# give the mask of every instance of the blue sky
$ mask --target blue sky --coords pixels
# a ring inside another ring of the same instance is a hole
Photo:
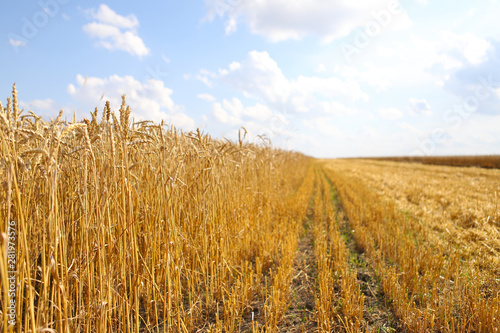
[[[336,157],[413,155],[500,154],[500,20],[500,2],[496,0],[471,1],[393,0],[326,1],[322,0],[236,0],[138,1],[21,0],[1,2],[0,40],[2,44],[0,82],[4,106],[13,84],[17,83],[21,107],[54,118],[62,108],[68,120],[76,113],[80,120],[96,107],[102,110],[105,101],[110,99],[113,109],[118,110],[121,94],[125,93],[136,119],[163,120],[187,131],[199,128],[215,137],[237,138],[237,130],[244,126],[248,131],[248,140],[258,142],[263,135],[282,148],[300,151],[315,157]]]

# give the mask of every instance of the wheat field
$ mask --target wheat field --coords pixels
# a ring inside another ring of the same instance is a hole
[[[0,329],[5,332],[496,332],[500,324],[499,207],[500,171],[369,160],[317,160],[295,152],[280,151],[264,142],[257,144],[247,142],[242,128],[238,142],[216,139],[199,131],[186,133],[161,123],[131,121],[131,110],[123,96],[120,110],[94,110],[89,119],[65,121],[63,113],[49,122],[31,111],[19,110],[16,87],[5,107],[0,105],[1,148],[0,165],[0,236]]]

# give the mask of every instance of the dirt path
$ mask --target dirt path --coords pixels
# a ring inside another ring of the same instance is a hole
[[[365,298],[364,319],[367,332],[404,332],[403,328],[398,324],[398,321],[390,308],[385,305],[383,289],[379,279],[377,278],[376,273],[370,264],[364,252],[357,247],[353,236],[353,232],[334,186],[333,189],[332,200],[339,215],[339,221],[342,235],[350,253],[349,259],[351,268],[357,272],[357,279]]]
[[[292,299],[284,319],[279,328],[281,332],[312,332],[316,331],[316,324],[314,320],[315,296],[315,285],[317,272],[317,266],[314,254],[314,241],[310,226],[312,219],[312,212],[309,213],[307,221],[304,222],[304,229],[297,248],[294,268],[293,279],[291,287]]]
[[[284,320],[279,327],[279,332],[317,332],[318,328],[315,319],[315,304],[317,288],[317,263],[314,252],[314,237],[311,229],[314,222],[314,211],[311,205],[308,213],[308,217],[303,226],[303,231],[297,248],[293,282],[291,287],[292,299]],[[339,227],[345,242],[349,250],[349,265],[355,271],[358,282],[365,297],[365,304],[363,316],[364,324],[364,331],[371,332],[404,332],[391,309],[385,304],[382,286],[366,256],[356,245],[348,219],[344,211],[339,197],[331,181],[327,178],[332,186],[331,200],[327,203],[334,205],[339,215]],[[314,200],[314,194],[311,198],[311,204]]]
[[[292,282],[290,286],[290,304],[283,319],[278,326],[278,332],[318,332],[318,326],[316,322],[316,300],[318,289],[318,265],[314,247],[315,241],[312,229],[315,223],[321,223],[315,220],[314,204],[315,196],[321,194],[315,190],[310,199],[310,207],[303,225],[295,256]],[[382,286],[379,279],[364,253],[356,245],[349,222],[337,193],[330,180],[326,178],[332,187],[330,198],[325,198],[325,204],[334,206],[338,216],[338,228],[349,251],[349,266],[355,272],[358,283],[365,298],[363,317],[363,332],[404,332],[390,308],[385,304]],[[254,306],[255,320],[264,325],[262,303],[257,302]],[[248,314],[244,319],[241,328],[241,332],[251,332],[251,318]],[[334,287],[340,296],[340,285]]]

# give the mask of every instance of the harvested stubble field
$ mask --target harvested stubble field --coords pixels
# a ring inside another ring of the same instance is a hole
[[[386,302],[406,330],[413,332],[437,331],[448,332],[498,332],[500,328],[500,204],[498,194],[500,190],[500,170],[489,170],[474,168],[445,167],[382,161],[358,160],[323,161],[326,174],[331,176],[339,192],[357,242],[380,278]]]
[[[315,160],[302,155],[244,142],[243,134],[238,143],[216,140],[199,132],[183,133],[152,122],[132,122],[125,98],[117,115],[107,106],[101,114],[96,110],[88,121],[62,121],[62,116],[48,122],[34,114],[19,111],[16,91],[5,107],[0,106],[1,145],[0,190],[1,245],[0,266],[0,329],[5,332],[432,332],[497,332],[500,314],[498,189],[500,185],[500,170],[454,168],[365,160]],[[16,222],[16,325],[10,327],[6,307],[9,302],[7,221]]]

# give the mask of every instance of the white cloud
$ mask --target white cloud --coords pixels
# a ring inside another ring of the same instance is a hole
[[[19,47],[26,46],[26,42],[24,41],[18,40],[13,38],[9,38],[9,40],[8,40],[10,45],[16,48]]]
[[[235,31],[238,23],[243,21],[253,33],[265,36],[272,41],[280,41],[292,39],[300,39],[307,36],[317,36],[325,42],[329,42],[337,38],[346,36],[356,28],[363,27],[369,23],[375,21],[383,15],[389,20],[387,24],[395,28],[399,26],[407,26],[409,19],[406,13],[397,0],[362,0],[354,2],[346,0],[336,1],[314,0],[296,0],[291,3],[285,0],[239,1],[240,5],[231,10],[222,12],[219,16],[227,16],[226,27],[226,34]],[[214,12],[209,10],[209,19],[215,17]]]
[[[182,107],[175,104],[171,97],[173,92],[170,88],[165,87],[163,81],[150,79],[145,82],[140,82],[131,76],[123,76],[113,75],[107,78],[91,77],[85,78],[81,75],[77,75],[76,84],[69,84],[67,88],[68,93],[78,101],[84,99],[86,105],[93,107],[98,106],[101,110],[105,101],[109,100],[114,110],[118,110],[121,103],[121,95],[126,93],[127,102],[131,107],[133,115],[136,119],[151,120],[158,122],[165,120],[169,123],[187,130],[193,130],[195,126],[194,120],[184,113]]]
[[[320,64],[316,67],[315,72],[320,73],[325,72],[326,70],[326,66],[324,64]]]
[[[86,10],[90,17],[96,20],[83,26],[83,30],[87,33],[89,37],[98,39],[97,45],[110,50],[120,50],[139,57],[149,54],[149,50],[145,45],[143,41],[138,35],[136,29],[140,23],[133,13],[125,17],[118,14],[103,3],[96,12],[94,9]]]
[[[204,94],[198,94],[197,97],[198,98],[205,101],[210,102],[215,102],[216,100],[217,99],[213,96],[207,93],[202,93]]]
[[[258,121],[263,127],[265,122],[270,120],[274,113],[265,105],[258,103],[256,105],[249,107],[244,107],[241,101],[237,98],[233,98],[232,100],[228,100],[224,99],[222,103],[213,103],[213,113],[216,119],[223,123],[234,125],[243,126],[250,121]]]
[[[453,70],[446,74],[445,78],[442,82],[443,90],[448,93],[452,93],[456,98],[454,104],[463,104],[468,100],[475,100],[473,110],[475,114],[494,115],[498,114],[498,107],[500,100],[500,60],[497,55],[500,50],[500,43],[490,38],[491,46],[486,48],[486,40],[480,40],[473,44],[483,45],[483,51],[473,55],[468,56],[470,61],[465,60],[466,52],[461,56],[464,58],[462,67]],[[457,50],[456,53],[461,55],[461,51]],[[462,45],[464,50],[467,46]]]
[[[170,61],[170,58],[166,57],[163,53],[162,55],[162,59],[163,59],[165,63],[170,63],[171,59]]]
[[[247,131],[247,139],[252,142],[260,142],[262,136],[273,141],[273,145],[285,148],[289,148],[290,139],[294,137],[296,133],[291,122],[286,116],[278,112],[274,112],[267,106],[261,103],[257,103],[251,106],[244,106],[242,102],[236,98],[229,100],[225,99],[220,103],[213,103],[212,108],[210,126],[213,129],[218,123],[223,129],[224,136],[233,139],[237,138],[238,130],[243,126]]]
[[[418,35],[412,33],[406,41],[401,41],[379,45],[368,60],[348,66],[343,66],[340,71],[340,75],[347,80],[354,80],[365,83],[376,89],[377,92],[386,91],[390,88],[399,87],[410,87],[427,85],[436,85],[443,86],[449,78],[451,73],[466,67],[485,63],[488,59],[488,55],[493,48],[490,43],[486,40],[470,34],[457,35],[446,31],[437,32],[435,40],[425,39]]]
[[[213,80],[217,78],[218,76],[217,74],[204,69],[203,69],[199,71],[199,73],[194,75],[190,73],[183,76],[185,80],[189,80],[193,78],[204,83],[207,87],[212,88],[213,86]]]
[[[360,136],[363,138],[372,140],[373,139],[378,139],[382,138],[382,136],[380,132],[371,126],[365,126],[367,125],[363,126],[360,132]]]
[[[243,0],[204,0],[206,7],[207,11],[205,19],[207,19],[211,21],[217,16],[221,18],[237,10],[241,4]]]
[[[350,101],[354,101],[361,100],[368,101],[369,97],[367,94],[362,91],[358,83],[354,81],[346,81],[336,77],[320,78],[322,77],[313,77],[299,76],[296,80],[292,82],[292,92],[295,93],[299,91],[312,95],[318,95],[329,99],[341,97]]]
[[[357,114],[360,112],[358,109],[351,107],[345,105],[340,102],[338,102],[333,100],[331,101],[319,101],[315,107],[314,105],[315,109],[316,109],[326,114],[333,115],[348,115]]]
[[[467,64],[477,65],[486,61],[488,52],[491,48],[491,44],[486,40],[469,33],[463,34],[456,34],[446,30],[439,32],[439,39],[435,41],[428,41],[416,36],[412,36],[412,42],[415,46],[415,50],[423,62],[425,68],[431,68],[437,65],[441,66],[446,71],[455,70],[463,67]]]
[[[422,131],[413,129],[412,134],[412,139],[414,146],[418,149],[413,153],[431,155],[463,155],[465,150],[469,154],[485,155],[490,154],[497,154],[500,142],[500,138],[497,124],[500,122],[500,115],[477,115],[468,119],[455,128],[449,124],[441,124],[437,127],[431,129],[427,128]],[[436,133],[439,133],[439,139],[436,139]],[[407,125],[410,129],[412,125]]]
[[[380,66],[372,62],[366,62],[355,67],[353,66],[346,66],[342,68],[341,75],[348,80],[355,80],[358,82],[364,82],[374,88],[377,92],[384,91],[398,82],[407,81],[408,79],[407,75],[403,76],[401,71],[397,64],[394,64],[394,67],[386,66]]]
[[[273,109],[286,110],[290,112],[308,112],[314,110],[342,113],[351,113],[352,109],[341,106],[340,101],[354,102],[359,100],[366,101],[370,98],[362,91],[358,83],[352,80],[348,81],[335,77],[313,77],[300,76],[295,79],[290,80],[286,78],[279,66],[270,56],[267,52],[251,51],[243,62],[232,62],[228,68],[219,70],[219,79],[224,83],[242,92],[245,96],[257,98]]]
[[[399,109],[395,108],[385,108],[383,107],[378,109],[378,113],[381,117],[386,119],[393,120],[399,119],[403,117],[403,114]]]
[[[72,111],[74,110],[74,106],[60,104],[50,98],[43,99],[35,99],[28,102],[21,100],[19,102],[20,107],[28,111],[32,111],[38,115],[43,116],[49,118],[53,118],[58,115],[60,110],[64,110],[63,120],[68,118],[66,117],[72,117]]]
[[[410,112],[410,114],[415,115],[432,115],[432,112],[430,106],[427,101],[427,100],[424,99],[410,98],[409,103],[410,101],[410,105],[408,108]]]
[[[45,99],[41,99],[33,100],[28,103],[29,102],[20,101],[19,105],[23,108],[28,109],[34,111],[47,111],[53,114],[57,114],[57,112],[58,112],[56,103],[52,100],[52,99],[49,98]]]
[[[284,75],[276,62],[271,58],[267,52],[251,51],[243,63],[234,62],[229,65],[229,69],[220,70],[220,77],[222,81],[231,85],[235,88],[253,94],[259,95],[266,100],[272,103],[280,102],[284,102],[290,94],[290,83]]]
[[[239,123],[239,119],[236,117],[232,116],[225,110],[224,109],[220,103],[215,103],[212,108],[212,112],[216,119],[222,123],[225,124],[237,125]]]
[[[213,87],[213,83],[207,76],[201,75],[196,75],[196,79],[204,83],[207,87],[211,88]]]
[[[363,62],[347,66],[341,67],[340,73],[344,78],[366,83],[372,87],[378,92],[387,90],[390,88],[406,86],[413,86],[417,84],[423,84],[437,81],[429,69],[437,64],[443,63],[442,55],[439,51],[442,47],[442,41],[429,41],[417,35],[413,34],[403,42],[396,42],[379,45],[369,59]],[[456,61],[452,66],[460,65],[460,61]]]
[[[304,127],[309,130],[313,131],[329,138],[341,139],[345,139],[344,133],[335,126],[334,119],[327,117],[316,117],[318,118],[306,119],[303,120]]]
[[[487,53],[491,46],[489,42],[470,33],[460,35],[447,31],[443,31],[441,34],[444,42],[446,46],[445,51],[453,54],[456,58],[464,57],[470,64],[477,65],[487,60]]]
[[[233,61],[226,67],[219,70],[216,77],[205,71],[205,75],[234,89],[245,96],[245,103],[237,98],[225,99],[221,102],[213,103],[210,117],[212,121],[211,127],[217,124],[224,129],[221,133],[234,135],[240,127],[244,126],[249,132],[250,138],[255,138],[260,135],[270,138],[273,143],[279,147],[295,149],[303,146],[306,141],[318,143],[309,134],[302,134],[304,130],[330,138],[341,138],[342,134],[337,128],[337,120],[358,113],[355,103],[369,101],[368,95],[362,91],[359,85],[354,81],[343,80],[337,77],[300,76],[290,79],[286,77],[277,63],[267,52],[251,51],[243,61]],[[246,105],[247,100],[255,100],[254,104]],[[305,142],[298,142],[299,135]]]
[[[485,115],[481,115],[464,124],[462,127],[450,132],[453,138],[457,138],[460,143],[476,143],[479,145],[492,146],[498,153],[498,145],[500,142],[500,134],[498,130],[498,125],[500,122],[500,114],[487,116]],[[485,146],[481,149],[487,150]],[[479,132],[478,129],[482,129]]]
[[[424,132],[418,129],[409,123],[405,122],[400,122],[399,124],[398,122],[398,127],[404,131],[405,132],[410,133],[415,136],[423,136],[424,134]]]
[[[140,24],[136,16],[132,14],[126,16],[122,16],[118,14],[111,9],[105,4],[101,4],[98,10],[91,9],[90,12],[91,17],[103,23],[112,25],[119,28],[131,29],[135,28]]]

